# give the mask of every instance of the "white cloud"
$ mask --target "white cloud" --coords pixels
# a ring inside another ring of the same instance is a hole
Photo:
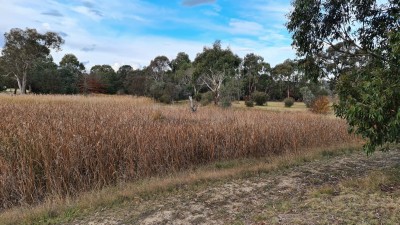
[[[266,62],[273,66],[280,63],[289,58],[294,59],[295,57],[295,51],[292,47],[283,45],[279,46],[271,46],[264,42],[260,42],[249,39],[241,38],[233,39],[229,44],[233,52],[237,54],[243,58],[246,54],[253,53],[261,56],[264,58],[264,62]]]
[[[225,18],[225,20],[218,20],[225,8],[216,4],[210,7],[209,12],[215,12],[212,18],[188,17],[177,16],[177,9],[167,8],[152,4],[146,1],[127,1],[123,0],[105,1],[97,1],[92,5],[78,1],[71,1],[64,3],[54,0],[46,0],[46,4],[40,1],[36,2],[25,0],[15,0],[11,1],[2,1],[2,7],[0,7],[0,32],[6,32],[15,27],[24,28],[28,27],[37,28],[40,33],[50,30],[67,34],[64,38],[65,44],[60,52],[51,52],[57,64],[65,54],[70,53],[75,54],[81,62],[88,62],[87,69],[96,64],[107,64],[112,65],[114,69],[122,65],[128,64],[135,68],[139,68],[148,65],[150,61],[159,55],[165,55],[172,60],[178,52],[186,52],[192,60],[202,51],[204,46],[211,46],[214,39],[221,39],[222,43],[230,46],[234,53],[242,57],[248,53],[253,52],[264,57],[266,61],[273,65],[281,62],[285,59],[294,57],[294,52],[290,47],[290,42],[285,34],[280,32],[280,28],[274,31],[273,26],[283,26],[279,23],[267,24],[264,17],[242,17],[238,15],[233,18]],[[182,27],[192,27],[200,31],[200,36],[193,35],[187,40],[171,37],[161,31],[171,32],[167,26],[175,27],[173,31],[181,32]],[[278,4],[273,5],[269,3],[264,8],[251,11],[255,16],[269,11],[277,13],[284,10],[284,6],[280,9]],[[144,31],[153,30],[158,31],[159,35],[151,35]],[[56,12],[63,16],[53,16],[42,12]]]
[[[99,11],[95,11],[92,9],[82,6],[77,6],[79,7],[74,7],[73,10],[79,13],[92,19],[96,21],[100,21],[103,17],[101,13]]]
[[[258,35],[262,33],[264,29],[262,25],[258,23],[250,21],[248,21],[237,19],[231,19],[229,23],[230,29],[231,27],[230,32],[234,34],[239,34],[254,35]]]

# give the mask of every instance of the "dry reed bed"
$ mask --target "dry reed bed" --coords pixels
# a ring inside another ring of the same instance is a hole
[[[348,135],[345,121],[328,118],[307,113],[282,113],[251,110],[225,110],[214,107],[204,107],[192,114],[186,106],[162,106],[152,103],[149,99],[128,97],[34,96],[0,96],[0,209],[23,204],[35,204],[50,196],[73,196],[80,192],[103,187],[114,183],[134,180],[153,175],[159,175],[219,160],[263,156],[301,150],[303,148],[327,146],[352,140],[353,136]]]

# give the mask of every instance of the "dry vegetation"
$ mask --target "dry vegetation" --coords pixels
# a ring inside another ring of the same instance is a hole
[[[311,114],[304,112],[267,112],[259,110],[245,110],[237,109],[225,110],[214,107],[204,107],[192,114],[187,106],[163,106],[155,104],[150,100],[145,98],[100,96],[96,97],[68,96],[0,96],[0,209],[8,208],[17,205],[38,203],[50,196],[73,196],[83,191],[95,189],[120,182],[137,180],[145,177],[179,171],[194,166],[221,160],[248,157],[270,156],[284,153],[300,151],[304,148],[328,146],[349,141],[354,138],[347,133],[346,125],[344,121]]]

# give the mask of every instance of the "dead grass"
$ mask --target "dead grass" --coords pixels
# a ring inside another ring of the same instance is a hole
[[[0,172],[0,208],[4,209],[15,206],[37,204],[48,199],[64,199],[73,198],[82,192],[100,189],[107,186],[133,181],[156,175],[164,175],[169,173],[183,171],[194,166],[225,160],[252,157],[262,157],[285,154],[296,154],[306,148],[322,147],[344,143],[354,140],[354,136],[348,135],[345,122],[337,119],[332,119],[303,112],[285,113],[242,110],[225,110],[214,107],[205,107],[192,114],[186,106],[161,106],[146,98],[106,96],[30,96],[0,96]],[[203,176],[214,176],[210,174]]]
[[[0,224],[49,224],[69,222],[78,217],[83,217],[96,211],[101,211],[115,207],[121,207],[126,203],[139,205],[143,199],[152,199],[166,192],[175,192],[181,190],[190,190],[190,192],[195,192],[215,182],[220,182],[226,180],[241,178],[252,177],[259,174],[266,174],[277,170],[284,169],[316,160],[326,158],[326,153],[329,152],[336,156],[350,153],[360,150],[361,143],[355,142],[351,144],[333,146],[326,148],[318,148],[306,149],[302,152],[298,152],[265,158],[250,158],[217,162],[185,171],[164,176],[146,178],[135,182],[121,183],[116,186],[108,187],[98,190],[81,193],[78,197],[70,198],[49,197],[41,204],[37,206],[26,206],[7,210],[0,214]],[[277,204],[276,207],[282,210],[289,207],[288,203]]]

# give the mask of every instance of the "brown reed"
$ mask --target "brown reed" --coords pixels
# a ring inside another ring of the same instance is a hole
[[[193,114],[188,106],[164,106],[153,103],[150,99],[124,96],[94,96],[89,97],[79,96],[0,96],[0,210],[14,206],[39,203],[49,196],[74,196],[84,191],[97,189],[120,182],[130,181],[154,175],[160,175],[219,160],[276,155],[312,147],[322,147],[350,141],[356,138],[347,133],[347,126],[345,121],[304,112],[269,112],[258,110],[234,109],[227,110],[214,107],[203,107]]]

